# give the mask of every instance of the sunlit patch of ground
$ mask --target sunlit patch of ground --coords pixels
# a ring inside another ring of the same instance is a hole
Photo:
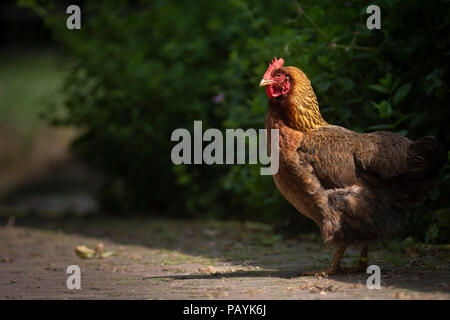
[[[126,220],[103,218],[94,219],[54,218],[27,218],[18,216],[13,226],[0,227],[0,299],[44,298],[65,299],[234,299],[450,299],[449,250],[444,246],[428,247],[411,255],[410,252],[389,252],[380,248],[371,252],[369,263],[380,265],[382,272],[381,278],[382,290],[369,290],[366,286],[367,274],[351,275],[342,275],[319,279],[299,276],[305,270],[326,268],[333,251],[308,237],[303,236],[295,239],[286,239],[275,233],[271,226],[265,224],[211,221],[168,220],[147,218]],[[101,242],[105,249],[115,254],[104,259],[98,258],[82,259],[75,254],[75,246],[82,245],[94,249]],[[66,267],[73,264],[80,266],[82,271],[81,290],[67,290],[66,285]],[[356,258],[359,251],[351,249],[345,257],[344,263],[351,264]],[[3,207],[1,222],[4,226],[7,222],[8,210]]]

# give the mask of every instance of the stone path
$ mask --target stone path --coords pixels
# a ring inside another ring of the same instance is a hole
[[[2,217],[0,231],[0,299],[450,299],[450,253],[448,249],[436,247],[407,248],[403,251],[391,252],[381,248],[370,251],[370,263],[381,266],[381,290],[369,290],[366,285],[368,274],[340,275],[327,278],[301,277],[301,271],[325,269],[334,251],[322,245],[318,235],[302,235],[295,239],[284,239],[265,224],[210,221],[194,221],[147,219],[122,220],[109,218],[95,219],[66,218],[50,219],[39,218],[10,220],[9,226],[5,226],[8,218]],[[75,246],[82,245],[94,249],[99,243],[103,243],[103,252],[113,251],[114,255],[104,258],[82,259],[75,254]],[[66,272],[68,265],[78,265],[81,269],[81,290],[67,290],[66,281],[69,276]],[[343,263],[350,264],[357,258],[358,249],[348,250]]]

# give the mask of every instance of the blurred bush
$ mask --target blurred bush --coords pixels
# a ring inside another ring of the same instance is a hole
[[[321,111],[329,123],[345,126],[357,131],[391,130],[413,139],[427,135],[437,135],[448,146],[448,74],[450,11],[447,1],[340,1],[260,1],[253,0],[213,1],[112,1],[88,2],[82,6],[82,30],[67,31],[65,10],[51,1],[21,0],[21,4],[32,8],[44,18],[57,40],[64,45],[71,62],[71,71],[64,88],[65,107],[62,111],[50,107],[46,117],[55,124],[73,125],[83,129],[84,133],[74,146],[79,155],[105,174],[106,180],[98,195],[106,212],[116,213],[140,210],[147,212],[185,216],[254,219],[277,221],[299,216],[287,203],[275,188],[271,177],[259,176],[259,166],[175,166],[170,162],[171,132],[178,127],[192,129],[194,120],[203,120],[203,128],[263,128],[267,102],[264,92],[257,86],[272,56],[283,57],[288,65],[298,66],[308,75],[318,96]],[[449,193],[450,167],[448,163],[439,182],[428,198],[411,211],[406,232],[410,235],[431,241],[449,241]],[[370,3],[381,6],[381,30],[367,30],[365,9]]]

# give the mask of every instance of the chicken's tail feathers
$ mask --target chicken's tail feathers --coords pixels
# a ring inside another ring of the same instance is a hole
[[[400,176],[401,186],[400,188],[401,192],[400,198],[402,198],[400,202],[408,203],[422,200],[433,185],[439,174],[439,172],[447,161],[447,153],[442,145],[440,145],[437,139],[432,136],[426,136],[412,142],[409,146],[407,152],[407,168],[409,169]]]
[[[447,153],[442,145],[440,145],[437,139],[432,136],[428,136],[415,140],[408,148],[407,160],[410,174],[415,175],[420,175],[428,179],[436,179],[441,168],[443,167],[447,160]]]

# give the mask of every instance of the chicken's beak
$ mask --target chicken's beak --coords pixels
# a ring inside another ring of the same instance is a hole
[[[265,86],[270,85],[275,81],[271,80],[262,79],[259,85],[261,87]]]

